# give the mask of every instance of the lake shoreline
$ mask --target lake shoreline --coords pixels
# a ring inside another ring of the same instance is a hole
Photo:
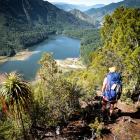
[[[0,56],[0,65],[7,62],[8,61],[15,61],[15,60],[19,61],[23,61],[29,58],[32,54],[37,53],[35,52],[27,50],[31,47],[30,45],[26,50],[22,50],[18,52],[13,56],[8,57],[10,56]],[[56,36],[56,34],[49,34],[48,38],[43,39],[43,40],[32,45],[33,46],[32,47],[39,44],[40,43],[45,42],[43,41],[51,39],[52,36]],[[62,36],[65,37],[63,36],[69,37],[73,39],[81,40],[79,38],[67,35],[63,34],[60,35]]]
[[[35,45],[23,51],[17,52],[18,53],[14,56],[10,57],[0,57],[0,69],[1,73],[8,73],[12,71],[16,71],[22,74],[23,75],[25,80],[30,81],[35,80],[36,78],[36,74],[40,66],[38,63],[42,56],[44,52],[48,53],[52,53],[53,55],[54,60],[58,61],[58,67],[62,67],[60,68],[65,71],[68,70],[74,70],[78,69],[83,68],[81,65],[77,64],[77,57],[79,57],[80,53],[79,48],[80,50],[80,40],[74,39],[63,35],[59,35],[57,36],[50,36],[49,39],[48,39],[37,45]]]
[[[63,73],[68,72],[72,70],[76,70],[74,71],[78,70],[82,70],[86,69],[86,67],[82,62],[79,57],[75,58],[67,58],[63,60],[57,59],[55,59],[57,65],[59,70],[61,70]],[[32,84],[33,85],[37,83],[40,79],[38,72],[35,77],[36,78],[30,81]]]
[[[0,57],[0,64],[2,64],[8,61],[13,61],[18,60],[19,61],[23,61],[27,59],[33,54],[36,52],[27,51],[29,50],[25,50],[20,52],[18,52],[15,56],[9,57],[4,56],[6,57]]]
[[[15,60],[19,60],[23,61],[27,59],[33,54],[34,54],[34,52],[28,51],[28,49],[34,46],[39,44],[40,43],[45,42],[43,41],[47,40],[53,36],[57,35],[55,34],[57,33],[51,33],[46,36],[46,37],[39,41],[31,44],[29,45],[28,46],[26,50],[24,50],[24,49],[18,52],[13,56],[0,56],[0,65],[4,63],[5,63],[10,60],[10,61],[13,60],[11,61]]]
[[[84,69],[87,67],[85,66],[84,66],[81,60],[79,59],[81,58],[67,58],[63,60],[57,60],[59,59],[54,60],[56,61],[59,68],[64,69],[70,70],[73,69],[73,70],[80,69]]]

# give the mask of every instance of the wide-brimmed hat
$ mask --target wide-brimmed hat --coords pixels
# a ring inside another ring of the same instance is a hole
[[[117,70],[116,66],[112,66],[114,67],[110,67],[109,70],[111,72],[115,72]]]

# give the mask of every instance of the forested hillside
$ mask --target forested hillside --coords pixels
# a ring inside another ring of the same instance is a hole
[[[80,29],[75,30],[77,29],[73,30],[72,29],[70,30],[65,30],[64,34],[71,37],[77,38],[81,40],[80,55],[80,57],[85,65],[88,65],[86,66],[90,65],[91,61],[92,61],[91,58],[92,58],[91,56],[92,52],[96,50],[96,49],[101,47],[102,46],[102,42],[100,37],[100,33],[99,29],[84,29],[78,30]]]
[[[107,14],[111,14],[115,9],[121,6],[133,8],[139,8],[140,6],[140,1],[138,0],[123,0],[123,1],[116,3],[112,3],[101,8],[96,8],[98,9],[92,8],[90,9],[85,12],[87,14],[91,16],[97,20],[102,21],[104,16]]]
[[[126,96],[131,97],[139,94],[140,88],[140,69],[139,71],[140,61],[140,35],[140,9],[123,8],[123,7],[118,9],[110,16],[106,16],[103,28],[101,30],[101,34],[104,46],[103,47],[101,51],[94,52],[92,58],[93,61],[92,66],[95,70],[95,71],[99,69],[106,69],[111,65],[116,65],[118,68],[122,73],[124,77],[124,92]],[[100,72],[97,74],[102,75]]]
[[[115,11],[112,15],[108,15],[105,17],[105,21],[103,26],[101,29],[101,38],[103,45],[99,46],[101,47],[95,51],[90,52],[90,57],[93,57],[92,58],[88,71],[83,71],[75,73],[71,74],[73,75],[72,77],[78,76],[79,78],[78,73],[82,76],[82,77],[79,82],[81,83],[83,77],[83,82],[89,83],[86,86],[90,88],[96,87],[95,88],[100,85],[102,85],[102,80],[107,72],[109,67],[113,65],[117,66],[119,71],[121,72],[124,78],[123,79],[124,84],[123,91],[124,89],[122,98],[129,99],[127,98],[131,98],[133,99],[138,96],[138,95],[140,91],[140,69],[139,71],[140,63],[140,31],[140,9],[123,8],[123,7],[116,10]]]
[[[81,27],[91,27],[91,25],[90,25],[84,21],[82,21],[71,14],[63,11],[46,1],[40,0],[10,0],[0,0],[0,34],[1,32],[0,41],[0,55],[7,55],[9,56],[15,54],[16,51],[30,46],[34,44],[39,42],[48,37],[49,34],[62,32],[61,31],[66,27],[70,27],[75,26],[80,28]]]
[[[68,11],[76,17],[82,20],[94,25],[96,27],[100,26],[99,25],[99,22],[93,18],[89,16],[83,12],[79,11],[81,10],[74,9],[70,11]]]

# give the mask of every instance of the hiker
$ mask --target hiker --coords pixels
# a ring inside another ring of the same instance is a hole
[[[108,103],[110,104],[110,108],[109,113],[110,111],[110,118],[113,114],[114,108],[114,104],[118,102],[117,101],[120,97],[122,90],[122,86],[121,77],[120,73],[116,72],[116,67],[114,66],[109,68],[109,72],[105,78],[103,82],[102,91],[102,112],[104,113],[106,109]]]

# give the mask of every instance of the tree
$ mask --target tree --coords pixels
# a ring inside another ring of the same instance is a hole
[[[105,76],[106,71],[110,66],[115,65],[116,65],[121,72],[122,72],[124,85],[125,92],[123,93],[126,93],[131,92],[131,96],[135,94],[137,96],[140,90],[139,84],[140,78],[140,73],[139,69],[140,65],[139,61],[140,51],[140,9],[137,9],[120,7],[114,11],[112,15],[107,15],[104,22],[103,26],[101,29],[101,36],[104,44],[102,48],[93,53],[92,58],[92,62],[93,60],[92,66],[97,73],[95,74],[103,80],[103,76]],[[104,69],[104,72],[101,71]]]
[[[36,85],[35,84],[34,91],[35,101],[39,103],[37,104],[36,108],[37,108],[34,112],[36,117],[35,119],[38,123],[39,124],[43,125],[46,124],[49,126],[55,126],[59,124],[57,123],[66,123],[71,114],[79,107],[78,97],[79,97],[80,88],[75,85],[72,84],[65,79],[63,78],[62,74],[59,70],[56,63],[51,54],[44,54],[40,61],[41,67],[39,71],[39,75],[40,79]]]
[[[0,96],[2,97],[5,102],[5,105],[7,105],[7,108],[10,113],[11,114],[15,116],[15,120],[17,118],[19,122],[19,123],[22,127],[24,136],[24,139],[27,139],[26,136],[24,124],[23,118],[22,111],[27,111],[29,110],[29,106],[31,101],[31,90],[27,82],[24,81],[21,77],[21,75],[20,75],[15,72],[12,72],[8,74],[4,74],[3,79],[1,82],[0,86],[1,86],[0,92]]]

